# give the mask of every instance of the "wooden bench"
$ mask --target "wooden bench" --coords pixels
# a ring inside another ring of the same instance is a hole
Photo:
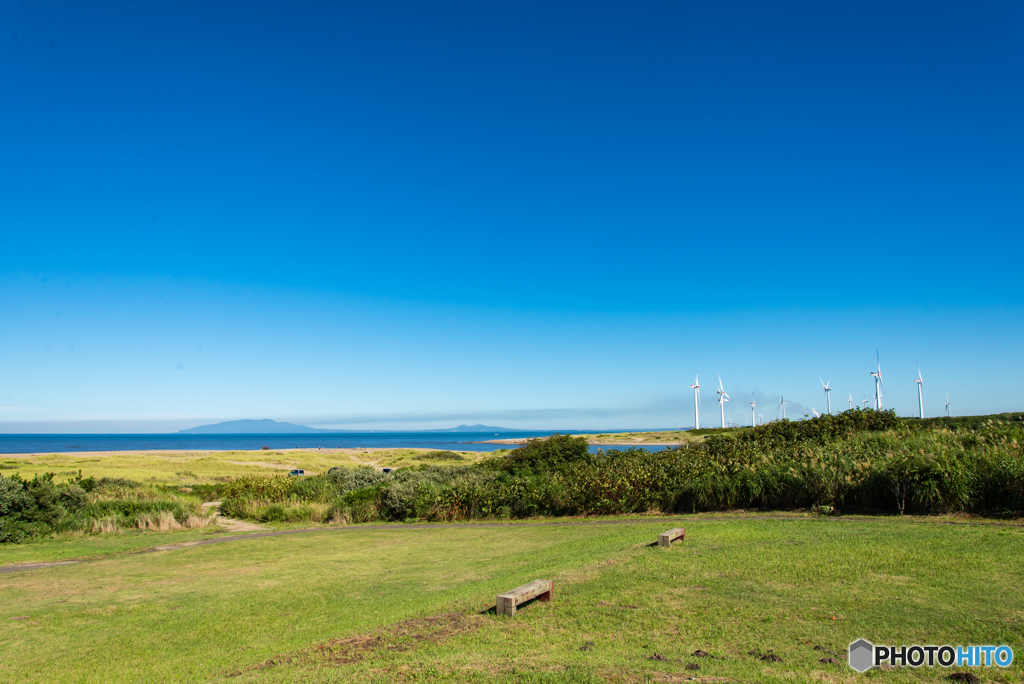
[[[496,614],[514,616],[518,606],[536,598],[541,601],[550,601],[553,597],[553,580],[535,580],[496,597]]]
[[[669,547],[673,541],[678,540],[685,541],[685,528],[674,528],[658,535],[658,545],[662,547]]]

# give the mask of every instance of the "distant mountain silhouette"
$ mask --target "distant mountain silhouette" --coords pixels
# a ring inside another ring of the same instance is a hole
[[[243,419],[202,426],[179,431],[179,434],[268,434],[272,433],[285,434],[324,433],[351,432],[346,430],[325,430],[284,422],[279,422],[268,419],[259,420]]]
[[[434,433],[449,432],[492,432],[496,431],[501,432],[528,432],[528,430],[514,429],[492,426],[487,426],[480,424],[474,425],[460,425],[456,428],[424,430],[419,432],[429,432]]]
[[[367,430],[355,430],[321,429],[268,419],[257,420],[243,419],[201,426],[179,431],[178,434],[317,434],[360,433],[371,432]],[[373,430],[372,432],[411,432],[442,433],[499,432],[528,432],[524,430],[512,429],[476,424],[478,425],[460,425],[454,428],[423,430]]]

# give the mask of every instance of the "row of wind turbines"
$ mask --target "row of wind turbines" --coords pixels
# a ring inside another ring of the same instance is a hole
[[[878,354],[876,351],[876,371],[870,372],[875,384],[874,404],[876,410],[882,410],[883,404],[884,387]],[[720,373],[719,376],[718,400],[721,416],[721,427],[726,428],[726,421],[724,411],[724,404],[732,398],[725,392]],[[698,378],[695,374],[695,383],[689,386],[694,390],[695,429],[700,429],[699,412],[701,404],[700,399],[700,386]],[[923,404],[923,378],[918,364],[918,377],[912,381],[917,385],[919,400],[919,417],[924,419]],[[827,413],[831,415],[831,380],[827,382],[819,379],[823,389],[827,407]],[[752,392],[751,411],[752,424],[757,427],[759,418],[763,424],[763,414],[758,414],[756,410],[756,401]],[[786,402],[781,395],[779,414],[782,420],[786,420]],[[946,417],[951,417],[951,406],[948,393],[946,393],[945,413]],[[848,401],[850,410],[855,405],[851,392]],[[863,401],[865,409],[869,401],[866,397]],[[815,416],[820,415],[815,409],[811,409]]]

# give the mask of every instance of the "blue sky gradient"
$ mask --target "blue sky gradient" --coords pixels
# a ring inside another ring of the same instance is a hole
[[[1024,243],[1024,7],[1017,3],[786,4],[610,3],[307,3],[299,8],[270,3],[42,2],[9,4],[0,14],[0,249],[0,432],[170,430],[219,419],[266,417],[329,427],[444,427],[466,421],[531,428],[607,428],[693,425],[690,383],[697,372],[706,390],[702,423],[717,422],[712,386],[719,372],[732,396],[728,416],[741,424],[752,392],[769,418],[785,393],[791,417],[824,407],[818,377],[834,381],[833,407],[870,395],[875,349],[880,349],[889,405],[906,415],[916,413],[916,361],[923,367],[927,415],[940,415],[947,390],[957,414],[1021,410],[1023,297],[1019,263]]]

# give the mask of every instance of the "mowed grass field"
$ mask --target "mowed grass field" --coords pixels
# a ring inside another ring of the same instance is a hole
[[[80,564],[0,575],[0,680],[14,682],[278,682],[453,681],[622,682],[707,681],[760,682],[944,681],[949,671],[934,667],[857,675],[845,665],[844,646],[861,636],[877,643],[1010,644],[1019,662],[1007,670],[975,669],[984,681],[1021,682],[1024,649],[1024,529],[1004,524],[943,524],[929,519],[724,515],[694,515],[678,519],[688,530],[688,540],[667,550],[650,545],[672,523],[632,520],[619,524],[418,526],[355,527],[111,557]],[[555,601],[528,605],[513,618],[490,614],[496,594],[537,578],[555,580]],[[840,665],[820,663],[830,650]],[[770,649],[782,662],[759,660]],[[700,648],[715,658],[691,657]],[[152,534],[153,545],[166,537]]]
[[[80,470],[84,476],[125,478],[148,484],[188,485],[224,482],[244,475],[282,475],[293,469],[303,469],[309,474],[322,474],[332,467],[355,467],[366,464],[377,467],[405,467],[422,464],[439,465],[464,465],[508,452],[448,452],[444,457],[434,457],[438,452],[425,449],[351,449],[297,450],[240,451],[96,452],[54,454],[35,454],[28,456],[0,455],[0,474],[8,476],[16,474],[26,478],[49,472],[55,473],[59,479],[76,476]]]

